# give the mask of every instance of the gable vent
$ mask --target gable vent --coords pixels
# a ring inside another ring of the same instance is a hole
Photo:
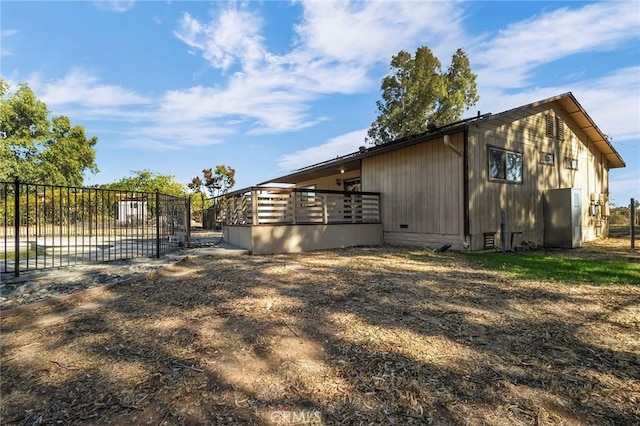
[[[563,141],[564,139],[564,126],[562,120],[558,117],[556,117],[556,130],[557,134],[556,135],[558,140]]]
[[[555,136],[554,135],[554,121],[553,117],[549,114],[547,114],[546,117],[546,136],[551,137]]]

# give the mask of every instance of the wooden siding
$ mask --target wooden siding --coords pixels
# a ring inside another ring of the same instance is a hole
[[[463,181],[463,158],[445,145],[442,138],[422,143],[362,159],[362,190],[381,193],[381,218],[383,225],[385,243],[403,245],[436,246],[445,243],[451,243],[461,246],[463,239],[464,198]],[[462,153],[463,147],[463,132],[450,136],[450,143]]]
[[[344,186],[343,181],[352,179],[360,177],[360,170],[354,170],[356,171],[351,171],[340,174],[335,174],[327,176],[313,180],[296,183],[296,188],[302,188],[310,186],[315,184],[315,189],[322,190],[328,190],[339,191],[343,190]],[[338,186],[336,182],[336,179],[340,179],[342,185]]]
[[[608,167],[603,155],[597,151],[587,138],[562,111],[556,104],[547,104],[527,110],[519,110],[471,125],[469,129],[468,157],[469,165],[469,226],[472,250],[482,249],[483,233],[500,231],[501,211],[506,211],[507,231],[507,244],[509,245],[512,232],[522,232],[521,238],[543,244],[543,207],[542,198],[544,190],[558,188],[580,188],[582,193],[583,217],[583,240],[595,239],[598,230],[606,232],[602,218],[588,215],[590,194],[608,194]],[[489,145],[519,152],[523,154],[523,182],[519,184],[488,181],[488,149]],[[563,140],[546,135],[547,115],[561,118],[563,125]],[[540,164],[540,152],[552,153],[556,159],[554,165]],[[566,168],[566,158],[575,158],[579,161],[577,171]]]

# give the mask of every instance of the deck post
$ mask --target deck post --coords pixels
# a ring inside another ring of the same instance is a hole
[[[351,215],[352,223],[354,223],[354,225],[357,221],[357,217],[356,213],[357,209],[356,197],[355,194],[351,194],[350,198],[351,204]]]
[[[328,224],[329,220],[328,208],[327,203],[327,197],[325,193],[322,197],[323,217],[323,224]]]
[[[258,203],[257,191],[253,188],[251,188],[251,192],[252,212],[252,225],[257,225],[259,224]]]
[[[291,211],[292,217],[291,222],[294,226],[296,224],[297,208],[297,194],[295,190],[294,189],[291,193],[291,198],[290,196],[291,204]]]

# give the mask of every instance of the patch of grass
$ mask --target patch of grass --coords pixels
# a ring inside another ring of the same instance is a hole
[[[32,258],[36,257],[36,250],[32,249],[23,249],[25,250],[20,250],[20,257],[21,259]],[[7,260],[11,260],[11,261],[15,260],[15,252],[6,252],[4,255],[0,253],[0,257],[6,257]]]
[[[464,255],[470,260],[481,267],[490,270],[501,271],[516,278],[541,280],[546,281],[603,285],[623,284],[640,285],[640,264],[631,262],[591,259],[582,259],[570,258],[544,253],[509,253],[505,254],[499,253],[472,253]]]

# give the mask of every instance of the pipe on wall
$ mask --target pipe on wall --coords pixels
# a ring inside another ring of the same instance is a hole
[[[459,156],[462,157],[463,155],[455,146],[450,143],[450,140],[449,135],[445,134],[443,137],[444,145],[451,149],[453,151]]]

